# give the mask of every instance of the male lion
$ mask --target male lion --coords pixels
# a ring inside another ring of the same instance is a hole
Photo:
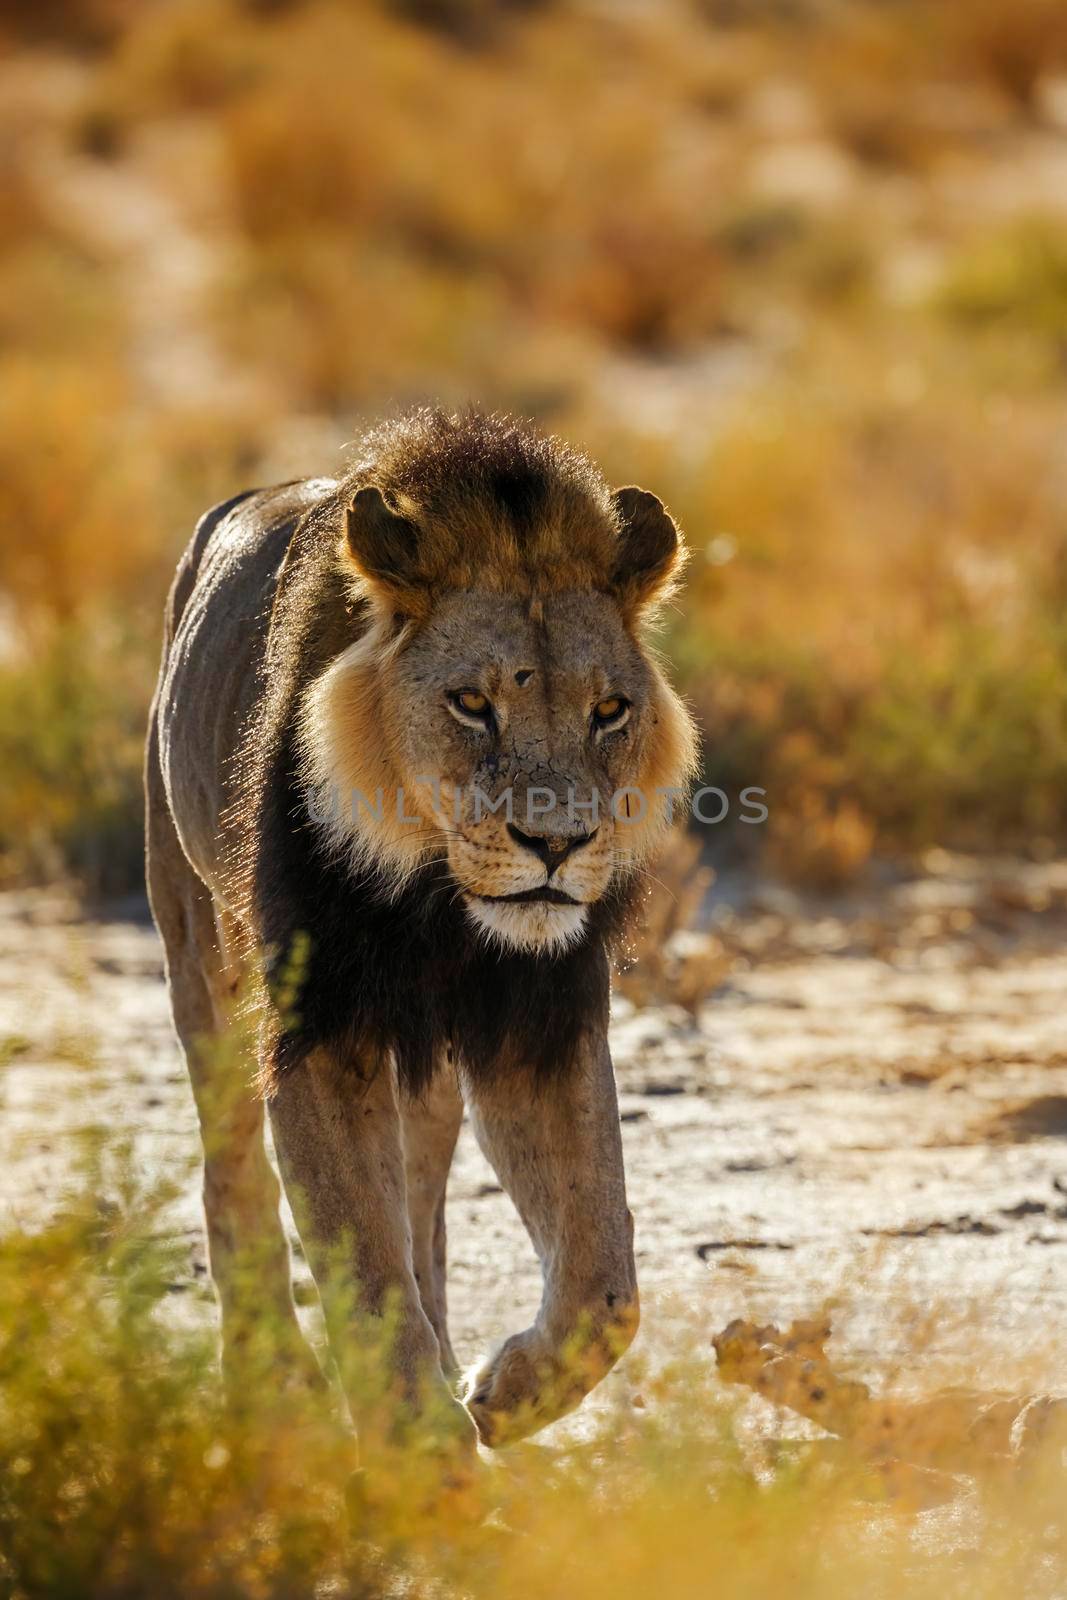
[[[148,885],[165,955],[175,1025],[188,1059],[205,1147],[204,1203],[228,1377],[240,1380],[260,1325],[280,1327],[279,1359],[314,1364],[297,1331],[277,1186],[263,1146],[263,1101],[311,1267],[318,1280],[342,1251],[366,1314],[399,1307],[393,1353],[400,1388],[415,1406],[437,1387],[461,1433],[471,1424],[445,1385],[456,1369],[446,1327],[444,1192],[463,1109],[530,1233],[544,1271],[543,1301],[534,1326],[508,1339],[470,1382],[465,1407],[488,1444],[537,1428],[576,1405],[634,1335],[638,1301],[608,1037],[609,957],[647,858],[671,819],[663,793],[687,784],[695,750],[691,721],[640,638],[641,621],[668,590],[683,557],[678,532],[658,499],[636,487],[610,492],[592,464],[570,448],[505,418],[424,411],[382,427],[365,439],[347,476],[243,493],[201,519],[172,587],[147,753]],[[217,1046],[249,951],[267,958],[258,1091]]]

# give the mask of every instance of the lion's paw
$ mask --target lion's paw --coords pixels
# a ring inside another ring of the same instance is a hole
[[[617,1354],[603,1338],[581,1340],[577,1337],[562,1347],[551,1345],[536,1328],[509,1338],[467,1385],[465,1400],[483,1444],[493,1447],[519,1440],[574,1410],[611,1367]]]
[[[516,1440],[534,1432],[560,1412],[549,1404],[556,1365],[542,1337],[533,1328],[508,1339],[492,1357],[471,1377],[466,1386],[465,1403],[474,1421],[483,1444],[493,1447]]]

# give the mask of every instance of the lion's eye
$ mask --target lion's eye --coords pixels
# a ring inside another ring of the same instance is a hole
[[[598,702],[594,708],[593,715],[594,724],[600,730],[620,727],[626,720],[631,704],[621,696],[610,696]]]
[[[475,690],[467,689],[456,691],[449,696],[449,702],[454,714],[461,720],[485,726],[490,720],[492,715],[492,707],[488,697]]]

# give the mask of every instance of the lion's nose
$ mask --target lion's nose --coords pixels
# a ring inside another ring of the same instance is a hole
[[[575,851],[590,842],[598,830],[595,828],[588,832],[569,836],[537,836],[526,833],[509,822],[506,830],[519,845],[535,854],[544,865],[549,877]]]

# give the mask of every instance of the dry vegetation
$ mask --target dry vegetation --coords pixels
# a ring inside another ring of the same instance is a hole
[[[476,400],[521,411],[589,446],[616,480],[649,482],[679,515],[694,549],[689,588],[663,639],[703,722],[708,782],[766,787],[772,818],[760,841],[784,875],[825,887],[857,875],[874,851],[1011,845],[1041,857],[1063,847],[1067,830],[1067,484],[1061,461],[1067,410],[1067,11],[1052,0],[683,0],[628,6],[554,0],[59,0],[0,3],[0,487],[0,875],[75,876],[94,891],[139,885],[139,746],[169,571],[199,511],[248,482],[331,469],[364,420],[399,402]],[[1023,1481],[977,1459],[954,1523],[931,1532],[907,1497],[871,1507],[871,1451],[846,1441],[836,1455],[758,1450],[708,1377],[708,1329],[670,1369],[634,1375],[628,1404],[584,1440],[520,1453],[460,1493],[414,1450],[382,1446],[368,1498],[352,1489],[352,1441],[331,1410],[254,1386],[240,1415],[221,1407],[206,1334],[167,1314],[168,1261],[151,1203],[102,1214],[86,1201],[48,1232],[0,1238],[0,1595],[245,1599],[312,1595],[628,1596],[1043,1596],[1063,1593],[1062,1460],[1042,1456]],[[697,854],[681,845],[627,991],[696,1006],[723,970],[714,942],[686,943]]]
[[[327,471],[363,419],[397,402],[471,397],[520,410],[587,443],[615,476],[653,482],[684,521],[694,550],[691,587],[667,640],[704,722],[710,780],[768,787],[774,863],[805,882],[842,881],[878,850],[944,843],[1050,848],[1067,824],[1067,646],[1062,625],[1067,487],[1058,465],[1067,313],[1067,36],[1056,0],[960,6],[948,0],[797,0],[790,5],[683,1],[652,8],[450,0],[360,3],[175,0],[145,8],[102,1],[0,11],[9,40],[0,254],[3,424],[0,428],[0,741],[21,775],[0,800],[0,849],[9,874],[71,867],[97,887],[135,881],[135,744],[154,658],[157,607],[179,542],[210,498],[278,471]],[[96,707],[117,734],[98,750]]]
[[[172,1597],[176,1600],[291,1600],[463,1594],[475,1600],[528,1600],[531,1595],[636,1600],[653,1586],[664,1596],[890,1597],[1056,1596],[1064,1577],[1062,1444],[1054,1434],[1013,1463],[1002,1429],[988,1446],[980,1428],[964,1445],[961,1403],[911,1409],[889,1429],[856,1427],[856,1385],[834,1381],[836,1442],[798,1438],[774,1443],[747,1429],[729,1391],[713,1385],[710,1330],[657,1370],[631,1355],[626,1389],[594,1428],[553,1447],[527,1446],[462,1474],[420,1448],[421,1430],[398,1422],[372,1345],[360,1353],[362,1392],[393,1421],[366,1442],[362,1464],[331,1399],[277,1391],[268,1363],[250,1352],[242,1400],[227,1407],[217,1390],[211,1332],[173,1315],[172,1280],[179,1268],[170,1246],[159,1243],[161,1194],[148,1200],[127,1177],[119,1204],[101,1209],[90,1169],[84,1198],[43,1232],[0,1239],[0,1592],[9,1597]],[[792,1387],[774,1397],[810,1412],[800,1355],[770,1350],[774,1370],[791,1363]]]

